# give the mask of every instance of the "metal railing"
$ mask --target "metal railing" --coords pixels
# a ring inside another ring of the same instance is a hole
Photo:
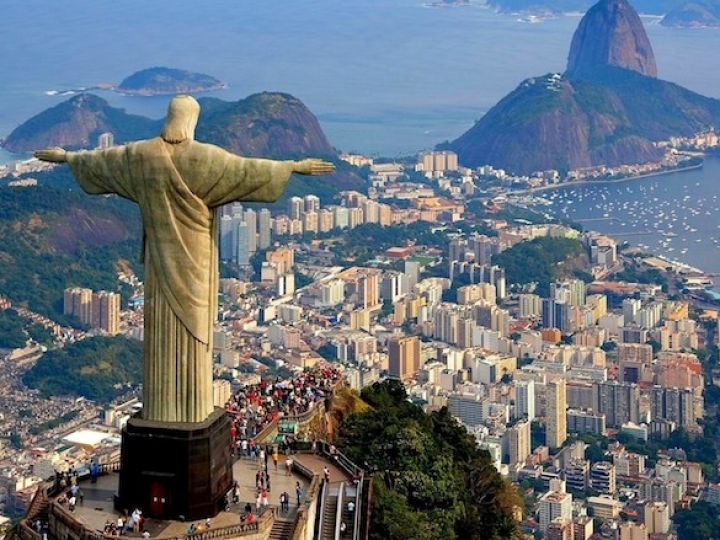
[[[318,441],[318,448],[321,455],[341,468],[349,475],[353,477],[353,482],[356,488],[355,503],[355,509],[353,517],[352,532],[351,540],[360,540],[362,536],[361,525],[361,513],[363,509],[363,485],[365,478],[364,471],[341,452],[335,449],[331,452],[331,444],[326,441]],[[357,477],[357,483],[354,482]]]

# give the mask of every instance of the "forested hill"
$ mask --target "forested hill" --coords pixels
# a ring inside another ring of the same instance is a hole
[[[527,242],[522,242],[492,257],[492,263],[505,269],[507,284],[538,283],[536,293],[544,297],[550,296],[550,283],[559,279],[571,277],[574,270],[586,267],[587,263],[587,254],[581,242],[577,239],[548,237],[540,237]]]
[[[143,269],[139,261],[142,231],[140,214],[135,204],[115,196],[89,196],[78,188],[67,166],[59,166],[48,172],[31,174],[40,182],[36,187],[7,187],[7,178],[0,187],[0,261],[0,294],[10,299],[14,305],[31,309],[63,324],[77,325],[77,321],[62,315],[63,290],[68,287],[77,286],[100,290],[118,290],[117,271],[129,267],[141,278]],[[362,182],[357,168],[339,161],[337,176],[346,179],[345,183],[328,178],[293,176],[280,200],[273,205],[259,204],[255,206],[283,210],[290,196],[318,195],[325,204],[335,201],[340,190],[360,186]]]
[[[372,475],[373,498],[370,537],[385,540],[514,540],[522,537],[513,516],[514,510],[523,504],[515,487],[500,476],[487,452],[478,448],[475,440],[446,408],[427,414],[418,406],[411,403],[401,381],[390,379],[362,389],[361,398],[370,406],[369,410],[350,415],[340,426],[337,443],[342,452]]]
[[[118,336],[116,337],[93,337],[47,352],[23,377],[23,381],[28,387],[39,390],[43,396],[61,396],[84,397],[100,403],[106,403],[125,392],[129,386],[138,385],[142,368],[142,342]]]
[[[77,189],[65,187],[74,184],[66,167],[59,167],[52,173],[35,175],[41,182],[40,186],[17,188],[0,187],[0,237],[4,238],[0,246],[0,294],[10,299],[14,305],[26,307],[63,323],[73,322],[62,316],[63,289],[73,286],[87,287],[95,290],[118,290],[117,269],[129,266],[138,274],[143,267],[137,263],[140,249],[141,229],[139,213],[135,205],[117,197],[89,196]]]

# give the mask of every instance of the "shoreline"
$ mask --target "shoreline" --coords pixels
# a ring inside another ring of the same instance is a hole
[[[587,185],[598,185],[619,183],[647,178],[657,176],[661,176],[679,172],[685,172],[695,170],[702,169],[704,165],[704,160],[700,164],[681,167],[669,170],[658,171],[620,178],[601,180],[585,180],[566,182],[564,183],[525,189],[508,191],[507,194],[518,194],[523,195],[532,194],[536,192],[576,187]]]

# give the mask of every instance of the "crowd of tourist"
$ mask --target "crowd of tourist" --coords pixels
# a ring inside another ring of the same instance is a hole
[[[342,378],[342,373],[338,368],[331,366],[321,366],[292,379],[263,380],[256,384],[243,386],[230,398],[225,409],[234,416],[232,430],[233,442],[236,455],[253,459],[258,459],[262,452],[266,453],[262,459],[266,459],[269,448],[261,448],[255,444],[255,439],[260,432],[275,419],[284,419],[291,420],[309,411],[324,399]],[[279,444],[279,451],[287,454],[294,442],[293,434],[286,434]]]
[[[295,432],[279,429],[280,435],[275,444],[260,444],[256,442],[257,435],[274,420],[291,422],[321,404],[342,379],[342,372],[336,367],[329,365],[321,365],[292,379],[265,379],[256,384],[245,385],[233,394],[226,405],[226,410],[232,418],[231,431],[233,450],[236,456],[254,461],[260,466],[255,477],[255,507],[248,501],[240,512],[240,523],[244,525],[253,524],[269,505],[270,479],[268,469],[270,462],[276,471],[282,468],[287,476],[292,474],[295,441]],[[56,491],[61,492],[56,501],[74,513],[76,505],[82,504],[83,494],[78,485],[78,473],[71,468],[68,472],[56,472]],[[131,515],[120,516],[115,520],[107,520],[102,530],[104,536],[110,538],[117,537],[131,532],[137,535],[142,531],[144,539],[150,536],[144,529],[142,512],[137,508]],[[230,511],[230,501],[236,505],[240,504],[240,486],[236,481],[226,497],[225,509]],[[279,496],[280,512],[289,512],[290,495],[284,491]],[[88,468],[91,483],[96,483],[100,470],[94,461]],[[208,520],[207,524],[191,525],[186,534],[191,535],[211,527]],[[47,540],[47,526],[39,522],[31,524],[43,538]],[[297,481],[295,494],[298,507],[304,492]],[[327,471],[324,476],[327,481]]]

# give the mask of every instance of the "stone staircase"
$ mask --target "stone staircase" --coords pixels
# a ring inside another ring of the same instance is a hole
[[[293,521],[281,521],[276,519],[268,537],[268,540],[289,540],[293,531]]]

